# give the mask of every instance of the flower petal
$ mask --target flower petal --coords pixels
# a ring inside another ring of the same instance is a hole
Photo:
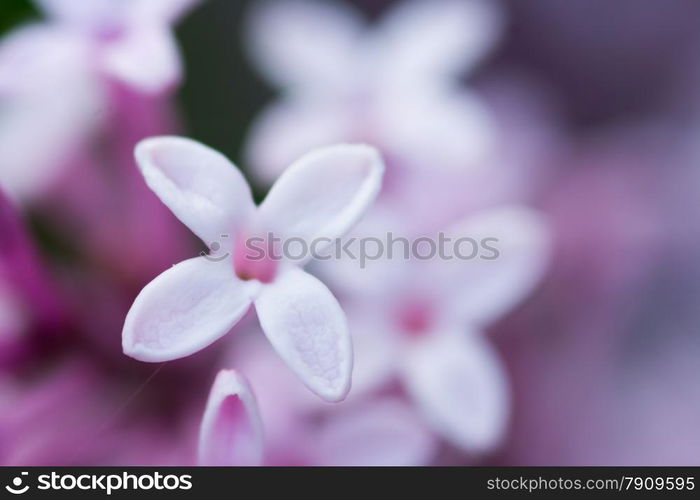
[[[407,389],[435,431],[451,443],[468,451],[486,451],[497,445],[505,430],[509,411],[509,390],[504,371],[498,358],[492,347],[478,335],[470,331],[470,335],[453,333],[438,335],[412,346],[408,351],[403,367],[403,379]]]
[[[321,238],[335,239],[341,236],[355,224],[375,198],[380,188],[384,167],[378,152],[370,146],[343,144],[315,150],[305,155],[291,165],[275,183],[259,209],[259,221],[263,228],[285,238],[301,238],[310,246]]]
[[[314,454],[318,465],[327,466],[412,466],[425,465],[430,461],[436,450],[436,440],[407,405],[399,399],[388,398],[383,400],[369,401],[331,416],[326,425],[312,441],[316,443]]]
[[[233,241],[233,233],[240,224],[251,216],[255,208],[249,187],[239,170],[220,153],[198,142],[185,138],[170,136],[147,138],[136,146],[135,155],[147,184],[181,221],[207,244],[220,240],[222,235],[229,235],[228,241]]]
[[[305,100],[288,97],[279,100],[268,107],[256,118],[250,130],[246,143],[246,153],[247,164],[251,166],[256,179],[266,186],[271,185],[291,163],[305,153],[315,148],[332,145],[352,137],[353,119],[343,107],[333,102],[325,102],[319,103],[314,100]]]
[[[379,103],[380,111],[377,116],[381,121],[381,144],[394,154],[410,164],[440,169],[470,167],[488,162],[489,156],[494,153],[496,131],[493,118],[484,104],[477,96],[465,90],[458,92],[437,87],[427,86],[418,88],[407,86],[400,90],[389,89],[391,93]]]
[[[322,282],[300,269],[291,266],[272,283],[264,286],[255,303],[261,326],[272,345],[288,366],[314,392],[327,401],[339,401],[345,398],[350,388],[352,367],[352,345],[345,316],[337,301]]]
[[[399,85],[417,80],[434,79],[457,76],[461,72],[472,68],[495,42],[501,30],[503,18],[496,2],[488,0],[413,0],[402,3],[387,16],[381,27],[379,35],[384,54],[381,65],[387,78]]]
[[[353,68],[358,55],[357,50],[362,24],[359,14],[343,4],[334,2],[299,0],[290,0],[278,2],[257,2],[252,12],[248,45],[253,59],[268,78],[281,86],[298,85],[307,91],[320,92],[337,90],[354,77]]]
[[[130,27],[122,37],[104,47],[101,62],[103,71],[109,75],[140,92],[148,94],[154,94],[172,89],[179,82],[181,75],[181,62],[176,42],[168,26],[156,23],[146,22],[139,22]]]
[[[56,21],[84,29],[88,29],[104,25],[109,22],[113,22],[117,19],[121,20],[126,16],[128,9],[134,1],[94,0],[87,2],[79,0],[35,0],[35,2],[47,16]]]
[[[145,287],[136,298],[126,318],[122,335],[123,349],[126,354],[141,361],[158,362],[181,358],[192,354],[204,348],[228,332],[248,309],[252,301],[251,297],[255,292],[255,282],[241,282],[234,275],[229,258],[215,263],[204,257],[198,257],[181,262],[161,274]]]
[[[445,232],[445,236],[454,242],[466,237],[481,244],[479,258],[467,260],[457,258],[449,260],[437,261],[434,270],[435,274],[445,281],[445,290],[449,295],[449,303],[455,315],[467,320],[483,324],[493,321],[510,310],[528,294],[539,281],[544,273],[549,256],[549,236],[544,219],[534,211],[524,207],[505,206],[500,208],[485,210],[459,222]],[[471,255],[472,243],[462,239],[465,244],[459,252],[464,256]]]
[[[202,420],[199,435],[198,460],[199,465],[220,466],[258,465],[262,462],[263,448],[262,423],[253,391],[245,377],[232,370],[221,370],[213,383]]]
[[[388,320],[384,304],[378,307],[382,300],[378,297],[376,301],[371,301],[371,307],[344,302],[343,308],[348,320],[353,346],[353,356],[352,399],[356,396],[360,397],[383,386],[396,375],[397,365],[397,354],[401,352],[402,339],[399,332],[395,330]]]
[[[38,24],[31,24],[14,30],[1,39],[0,51],[0,184],[11,195],[20,199],[34,198],[40,195],[59,178],[73,155],[93,133],[101,118],[100,110],[103,106],[103,97],[97,80],[92,75],[92,69],[89,64],[87,47],[76,37],[60,29]],[[44,57],[49,51],[52,57]],[[40,149],[34,146],[41,143]]]

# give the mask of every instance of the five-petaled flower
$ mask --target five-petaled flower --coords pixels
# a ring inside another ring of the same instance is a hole
[[[323,283],[289,260],[257,259],[248,253],[248,239],[257,235],[274,235],[284,240],[294,238],[309,242],[325,238],[329,241],[341,236],[353,226],[375,198],[381,183],[383,164],[377,151],[365,145],[338,145],[310,152],[295,162],[282,174],[260,206],[256,208],[248,185],[239,171],[221,154],[195,141],[177,137],[157,137],[144,140],[137,145],[135,155],[148,185],[182,222],[206,243],[221,240],[220,253],[229,257],[219,260],[201,256],[179,263],[156,278],[141,291],[126,317],[123,333],[123,348],[125,353],[139,360],[154,362],[172,360],[193,354],[227,333],[254,303],[263,330],[273,346],[286,363],[312,391],[327,401],[343,400],[349,390],[352,367],[352,347],[345,316],[337,301]]]
[[[545,272],[550,250],[550,237],[546,222],[536,211],[520,206],[513,205],[485,209],[471,214],[444,230],[443,235],[453,242],[467,239],[483,243],[488,237],[497,254],[482,255],[471,259],[393,260],[377,261],[363,270],[357,269],[357,263],[345,260],[346,266],[325,264],[321,273],[349,297],[344,304],[353,333],[357,361],[353,379],[353,395],[358,396],[377,389],[392,379],[398,379],[409,397],[434,431],[452,444],[470,452],[483,452],[493,449],[503,436],[508,421],[510,400],[508,380],[498,354],[482,334],[484,328],[503,316],[526,297],[539,282]],[[391,227],[395,230],[401,224],[392,220]]]
[[[458,83],[460,76],[472,70],[494,44],[500,32],[503,17],[496,2],[485,0],[415,0],[396,3],[375,25],[366,26],[360,13],[346,3],[314,0],[274,0],[256,3],[251,17],[249,47],[253,60],[267,79],[282,90],[281,95],[263,111],[252,125],[246,149],[253,172],[262,182],[271,182],[291,160],[310,148],[346,141],[361,141],[377,145],[392,162],[434,168],[458,168],[481,163],[492,154],[496,130],[489,110],[476,94]]]

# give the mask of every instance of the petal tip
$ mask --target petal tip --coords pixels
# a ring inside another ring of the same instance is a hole
[[[345,381],[337,387],[330,388],[326,388],[321,390],[313,390],[320,398],[329,403],[339,403],[344,401],[347,397],[350,391],[351,385],[349,376]]]

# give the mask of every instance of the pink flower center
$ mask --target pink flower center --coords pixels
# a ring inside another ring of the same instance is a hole
[[[403,301],[397,309],[397,320],[400,330],[409,337],[419,337],[428,333],[433,325],[435,317],[435,311],[431,302],[423,298],[410,298]]]
[[[233,262],[234,270],[237,276],[243,280],[257,280],[263,283],[268,283],[273,281],[276,275],[278,266],[278,261],[275,257],[271,243],[262,238],[241,237],[236,239],[234,247]]]
[[[111,21],[104,21],[95,29],[95,36],[98,41],[104,44],[107,44],[118,41],[126,35],[126,31],[124,27],[121,23]]]

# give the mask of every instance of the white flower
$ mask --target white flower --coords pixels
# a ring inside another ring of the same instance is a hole
[[[36,198],[58,178],[68,164],[75,163],[74,157],[102,124],[110,108],[110,85],[114,80],[142,94],[157,94],[172,89],[181,79],[181,63],[171,26],[199,0],[36,0],[48,19],[15,29],[0,40],[0,184],[10,195],[21,200]]]
[[[176,137],[159,137],[144,140],[136,146],[136,158],[148,185],[185,225],[206,243],[221,241],[222,249],[214,256],[201,256],[177,264],[147,285],[136,299],[126,318],[123,333],[123,352],[139,360],[155,362],[177,359],[195,353],[227,333],[254,303],[263,330],[273,346],[286,363],[310,389],[326,400],[335,401],[343,399],[349,390],[352,361],[352,347],[344,314],[336,300],[324,284],[298,267],[294,261],[271,259],[269,254],[257,260],[250,254],[252,237],[274,235],[284,239],[298,238],[308,243],[324,238],[335,239],[350,229],[372,202],[381,184],[383,164],[375,149],[361,145],[337,145],[309,153],[292,164],[279,178],[262,204],[256,208],[249,187],[240,173],[223,155],[195,141]]]
[[[182,15],[194,6],[200,0],[92,0],[88,2],[80,0],[35,0],[49,18],[48,25],[71,35],[90,48],[95,71],[113,78],[141,92],[156,93],[172,87],[180,79],[181,63],[172,27]]]
[[[258,3],[251,18],[250,46],[253,58],[267,78],[283,90],[282,96],[263,112],[253,126],[247,146],[247,154],[261,180],[271,182],[289,161],[308,149],[341,141],[362,141],[377,145],[391,157],[395,156],[411,164],[432,167],[462,167],[482,161],[490,152],[494,134],[490,115],[476,96],[458,85],[458,77],[473,67],[493,44],[500,30],[501,18],[495,2],[478,0],[413,0],[399,3],[374,29],[366,29],[359,13],[340,3],[309,0],[284,0]]]
[[[90,135],[101,117],[98,112],[102,97],[100,89],[92,75],[85,47],[64,33],[37,25],[31,25],[11,32],[0,41],[0,185],[9,195],[20,200],[36,197],[59,176],[71,156]]]
[[[434,431],[453,444],[469,452],[487,451],[497,445],[503,434],[508,420],[510,401],[507,378],[497,354],[481,332],[484,327],[505,314],[524,298],[542,278],[549,255],[549,238],[545,223],[537,213],[523,207],[505,206],[472,214],[442,233],[453,242],[465,237],[478,242],[493,238],[487,245],[498,250],[497,258],[409,260],[376,261],[364,271],[354,268],[358,276],[353,282],[347,278],[349,269],[343,266],[326,266],[324,275],[340,288],[350,286],[344,290],[350,299],[344,303],[353,334],[356,363],[353,380],[353,395],[358,396],[385,383],[392,377],[398,377],[409,396]],[[467,245],[458,250],[461,255],[470,255],[472,247]],[[489,250],[481,256],[490,257],[494,254]]]

